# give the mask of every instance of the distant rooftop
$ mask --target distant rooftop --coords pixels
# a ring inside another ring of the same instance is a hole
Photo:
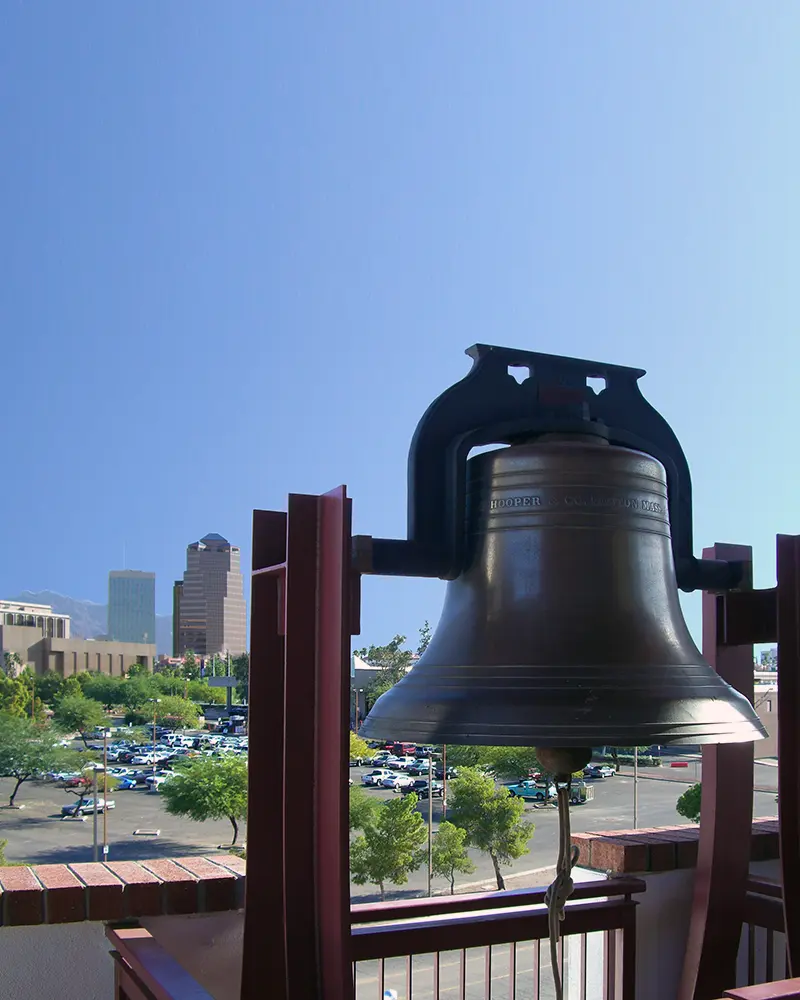
[[[227,544],[229,544],[227,539],[217,533],[210,533],[206,535],[200,540],[203,542],[213,541],[214,542],[221,542]]]

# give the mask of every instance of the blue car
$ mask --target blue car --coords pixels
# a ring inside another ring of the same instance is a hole
[[[137,786],[137,782],[131,778],[126,777],[119,779],[118,788],[121,790],[135,789]]]

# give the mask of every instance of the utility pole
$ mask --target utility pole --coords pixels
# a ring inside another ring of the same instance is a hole
[[[428,764],[429,762],[428,774],[429,778],[428,791],[428,857],[427,880],[427,893],[429,897],[432,895],[432,820],[433,798],[433,755],[429,754]]]
[[[102,850],[103,856],[103,861],[108,861],[108,837],[107,824],[108,810],[106,802],[108,794],[108,779],[107,766],[108,760],[107,755],[109,730],[104,728],[103,735],[103,775],[104,797],[103,820],[103,846]]]
[[[447,768],[446,745],[442,745],[442,750],[443,787],[442,806],[442,820],[446,820],[447,798]]]
[[[634,746],[634,785],[633,808],[633,828],[638,829],[638,746]]]
[[[93,769],[93,861],[98,862],[98,794],[97,769],[95,765]]]

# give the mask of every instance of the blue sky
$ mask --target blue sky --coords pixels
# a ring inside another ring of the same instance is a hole
[[[159,612],[169,612],[171,583],[183,572],[185,544],[212,530],[240,544],[248,561],[252,508],[284,508],[286,494],[349,485],[357,532],[396,537],[405,533],[405,454],[416,423],[430,400],[469,369],[462,350],[480,341],[648,368],[642,389],[673,425],[693,468],[696,548],[719,539],[755,545],[759,586],[774,582],[774,534],[800,532],[795,469],[798,360],[797,246],[800,221],[797,49],[800,7],[785,3],[559,5],[548,3],[236,3],[173,0],[168,4],[5,3],[0,38],[0,217],[3,443],[1,597],[28,587],[104,601],[109,569],[120,567],[125,544],[130,567],[157,571]],[[438,616],[443,586],[435,581],[366,580],[362,638],[381,641]],[[696,631],[697,600],[686,607]]]

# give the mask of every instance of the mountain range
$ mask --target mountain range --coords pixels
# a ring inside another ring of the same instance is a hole
[[[69,615],[71,619],[71,636],[78,638],[94,638],[105,634],[107,629],[107,605],[85,600],[76,599],[50,591],[33,592],[23,591],[7,600],[29,603],[50,605],[57,614]],[[158,653],[172,655],[172,615],[156,615],[156,644]]]

